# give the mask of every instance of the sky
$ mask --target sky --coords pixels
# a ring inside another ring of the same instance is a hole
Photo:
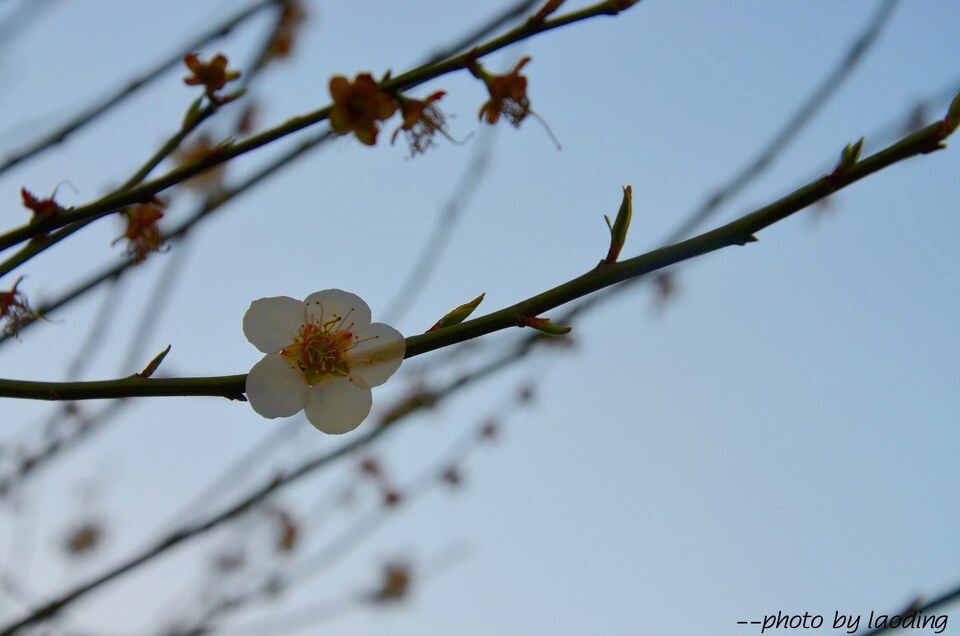
[[[348,554],[280,599],[230,616],[224,634],[266,616],[306,612],[307,622],[282,633],[390,634],[752,634],[763,615],[890,612],[960,582],[956,476],[960,398],[960,309],[953,262],[960,233],[960,151],[953,148],[892,166],[833,196],[829,208],[804,211],[762,232],[759,242],[702,257],[677,269],[677,294],[662,306],[650,285],[639,285],[574,323],[573,348],[540,352],[402,425],[376,451],[402,484],[435,465],[459,439],[490,417],[503,424],[503,437],[466,460],[462,490],[436,488],[393,515]],[[346,137],[311,153],[200,225],[190,241],[147,261],[122,283],[119,308],[82,377],[107,379],[135,372],[168,343],[173,348],[162,368],[171,375],[245,373],[261,356],[243,337],[240,319],[252,299],[337,287],[355,292],[382,318],[431,232],[481,142],[492,144],[488,172],[468,201],[434,271],[395,326],[406,335],[422,332],[451,308],[486,291],[480,312],[500,309],[580,274],[605,255],[609,234],[601,216],[616,213],[622,185],[633,185],[634,218],[624,257],[649,249],[749,161],[834,66],[879,6],[875,2],[645,1],[627,13],[568,26],[490,56],[489,68],[508,69],[525,54],[532,106],[561,141],[559,152],[537,121],[485,131],[474,116],[485,98],[483,86],[464,72],[434,80],[413,94],[442,90],[456,144],[443,141],[425,156],[409,159],[402,144],[366,148]],[[247,405],[211,398],[138,400],[113,424],[30,481],[20,504],[0,507],[0,566],[37,600],[87,579],[150,543],[226,465],[284,423],[260,418]],[[240,4],[222,0],[149,2],[54,1],[31,23],[0,43],[0,157],[169,53]],[[772,166],[712,219],[715,225],[774,201],[833,165],[842,146],[866,135],[867,152],[896,139],[916,101],[935,96],[937,118],[960,85],[960,43],[955,2],[901,2],[875,46],[840,90]],[[328,103],[327,81],[334,74],[400,72],[508,3],[427,0],[336,3],[316,0],[292,60],[267,70],[255,86],[264,128]],[[175,129],[194,94],[176,68],[57,149],[0,177],[9,227],[26,221],[17,190],[52,191],[67,205],[90,201],[122,181]],[[213,557],[235,546],[262,547],[263,526],[252,519],[227,526],[76,602],[60,624],[65,633],[153,634],[195,609]],[[60,380],[105,302],[103,292],[78,302],[0,349],[0,377]],[[105,219],[24,267],[23,289],[37,302],[121,257],[118,222]],[[307,513],[356,476],[355,462],[346,462],[281,492],[279,500],[303,517],[303,556],[323,548],[377,501],[369,485],[359,488],[356,508]],[[373,393],[379,414],[411,388],[421,363],[445,359],[427,379],[438,382],[478,365],[525,333],[500,333],[451,360],[439,352],[406,362],[397,378]],[[343,438],[330,438],[298,420],[291,436],[216,501],[222,507],[287,465],[350,440],[374,422]],[[6,467],[18,444],[37,442],[50,405],[5,399],[0,404],[0,461]],[[417,575],[411,598],[392,607],[357,606],[351,599],[377,583],[382,563],[409,558]],[[152,333],[138,339],[134,364],[124,361],[152,288],[175,257],[183,269]],[[72,523],[102,518],[108,535],[99,553],[77,563],[59,548]],[[222,51],[242,65],[268,25],[261,18],[202,52]],[[227,182],[242,178],[277,151],[265,148],[230,164]],[[172,221],[189,213],[195,196],[183,193],[169,210]],[[24,608],[0,594],[0,617],[13,618]],[[518,408],[516,392],[533,381],[536,399]],[[256,575],[248,570],[223,585],[243,585]],[[960,633],[953,615],[945,633]]]

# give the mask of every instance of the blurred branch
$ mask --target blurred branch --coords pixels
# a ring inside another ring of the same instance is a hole
[[[503,11],[494,15],[458,40],[430,54],[423,64],[436,64],[455,54],[472,46],[477,42],[512,22],[521,18],[541,0],[522,0],[509,6]]]
[[[276,127],[266,130],[243,141],[225,146],[205,157],[177,168],[164,175],[128,191],[109,195],[89,204],[77,207],[60,214],[19,227],[0,235],[0,250],[4,250],[24,241],[60,227],[105,216],[122,207],[147,200],[162,191],[227,161],[260,148],[284,137],[326,120],[333,109],[328,105],[317,110],[295,117]],[[380,86],[381,91],[390,93],[409,89],[452,72],[462,70],[481,57],[536,35],[581,21],[604,15],[615,16],[639,0],[605,0],[580,10],[541,23],[528,21],[498,37],[457,56],[436,64],[425,64],[384,82]]]
[[[507,328],[524,326],[525,320],[596,291],[707,253],[757,240],[754,234],[853,183],[902,160],[941,149],[943,140],[953,131],[953,124],[943,119],[864,159],[844,165],[775,202],[718,228],[684,241],[615,263],[603,263],[581,276],[504,309],[453,326],[406,338],[406,357],[408,358]],[[182,396],[205,395],[242,399],[246,375],[198,378],[143,378],[138,376],[93,382],[37,382],[0,379],[0,396],[32,399],[67,400],[170,395]]]
[[[424,288],[426,281],[436,266],[464,209],[476,192],[489,167],[490,157],[496,130],[483,131],[481,138],[474,148],[473,156],[455,188],[451,197],[443,208],[414,266],[398,289],[385,311],[385,323],[395,323],[415,301],[418,292]]]
[[[759,177],[788,146],[842,85],[877,40],[893,13],[898,0],[884,0],[879,6],[864,31],[850,45],[838,63],[794,114],[761,150],[755,158],[744,166],[728,183],[713,193],[693,212],[685,223],[673,231],[664,243],[671,243],[685,238],[718,209],[720,205],[734,196]]]
[[[216,630],[210,623],[215,619],[247,606],[256,601],[273,596],[278,588],[285,589],[294,584],[302,584],[321,573],[359,546],[398,512],[431,492],[438,486],[445,484],[444,473],[450,466],[460,465],[477,449],[483,439],[482,426],[469,429],[450,445],[440,457],[405,485],[397,490],[402,496],[391,506],[379,505],[347,526],[329,543],[297,563],[285,567],[287,573],[278,568],[266,576],[252,588],[228,598],[212,607],[190,634],[206,634]],[[235,633],[232,626],[228,632]],[[260,633],[274,633],[268,630]]]
[[[932,611],[960,600],[960,585],[946,591],[939,596],[925,602],[920,599],[917,599],[910,603],[905,609],[893,613],[905,617]],[[888,627],[880,628],[857,634],[859,636],[874,636],[892,631],[900,628]]]
[[[232,505],[199,521],[185,524],[168,533],[153,545],[96,577],[55,598],[25,618],[2,629],[0,635],[11,634],[26,626],[45,620],[55,615],[63,608],[90,592],[163,555],[170,550],[190,540],[197,538],[238,517],[268,498],[279,489],[299,481],[381,438],[386,432],[396,430],[398,423],[423,408],[431,406],[448,396],[491,375],[524,354],[524,348],[517,348],[502,358],[495,360],[472,372],[460,376],[441,388],[422,395],[414,395],[383,416],[379,424],[335,449],[312,457],[293,468],[278,475]]]
[[[134,78],[102,100],[92,105],[72,118],[65,124],[32,143],[24,149],[9,156],[0,162],[0,175],[17,165],[38,155],[48,149],[63,142],[73,133],[94,121],[159,77],[164,72],[181,64],[184,56],[200,49],[212,41],[226,36],[236,27],[269,6],[278,4],[281,0],[259,0],[222,23],[203,33],[176,52]]]

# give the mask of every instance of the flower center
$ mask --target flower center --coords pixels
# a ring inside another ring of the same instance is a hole
[[[297,339],[290,345],[281,351],[282,356],[297,365],[310,385],[314,385],[331,376],[347,377],[351,369],[345,354],[357,344],[354,334],[348,331],[339,331],[338,327],[343,323],[340,317],[321,324],[307,323],[301,327]]]

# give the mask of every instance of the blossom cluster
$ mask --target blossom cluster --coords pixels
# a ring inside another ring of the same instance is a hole
[[[413,156],[422,153],[432,146],[437,133],[453,140],[447,129],[445,115],[437,103],[446,95],[446,91],[436,91],[424,99],[416,99],[382,88],[389,80],[389,72],[379,83],[370,73],[359,73],[352,81],[341,75],[332,77],[328,85],[333,102],[329,118],[333,131],[339,135],[353,134],[362,144],[375,146],[381,123],[387,121],[399,110],[403,121],[395,130],[391,139],[392,144],[402,132],[407,140]],[[467,65],[473,75],[484,82],[490,97],[480,108],[479,118],[494,126],[503,116],[516,127],[531,113],[527,87],[527,78],[519,72],[532,59],[526,56],[508,73],[501,75],[489,73],[474,59]]]

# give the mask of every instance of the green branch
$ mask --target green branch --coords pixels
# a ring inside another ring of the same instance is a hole
[[[779,200],[718,228],[681,242],[654,250],[633,258],[612,264],[602,263],[585,274],[514,305],[472,320],[406,339],[406,358],[412,357],[507,328],[523,326],[525,317],[535,316],[604,288],[723,248],[755,241],[755,234],[837,191],[902,160],[944,148],[942,141],[956,128],[954,116],[937,122],[862,160],[846,156],[833,172],[817,179]],[[117,398],[145,396],[219,396],[238,400],[244,392],[245,375],[211,377],[146,379],[140,376],[95,382],[36,382],[0,379],[0,397],[58,400]],[[950,112],[960,111],[960,95]]]
[[[19,227],[0,235],[0,251],[64,226],[110,214],[119,208],[147,200],[156,194],[207,170],[327,119],[333,107],[328,105],[317,110],[295,117],[276,127],[266,130],[243,141],[220,148],[210,155],[173,170],[164,175],[130,190],[109,195],[89,204],[74,208],[54,217]],[[615,15],[634,4],[639,0],[605,0],[596,4],[560,17],[540,23],[529,21],[488,42],[442,62],[422,65],[383,83],[380,88],[387,93],[407,90],[446,74],[466,68],[472,61],[532,36],[600,15]]]

